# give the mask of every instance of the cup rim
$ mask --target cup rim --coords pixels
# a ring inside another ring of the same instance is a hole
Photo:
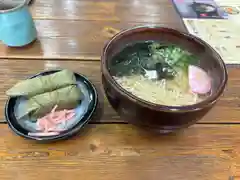
[[[20,3],[16,6],[10,9],[4,10],[0,10],[0,15],[2,13],[6,13],[14,11],[23,7],[26,5],[27,5],[27,4],[29,0],[22,0],[21,3]]]
[[[184,112],[197,111],[211,106],[216,103],[216,102],[223,92],[227,83],[228,79],[227,69],[225,64],[223,60],[219,54],[206,42],[199,38],[189,33],[187,33],[168,27],[161,26],[155,25],[143,25],[141,26],[137,26],[127,29],[121,31],[113,36],[104,47],[102,52],[101,59],[101,65],[102,73],[106,76],[107,80],[111,85],[113,89],[126,98],[144,107],[149,108],[156,111],[173,112],[180,113]],[[194,39],[195,42],[204,46],[214,54],[223,74],[223,77],[217,91],[213,93],[213,95],[202,101],[198,103],[190,105],[182,106],[170,106],[153,103],[140,98],[132,94],[120,86],[113,78],[107,68],[107,56],[108,50],[112,44],[116,43],[124,36],[136,32],[140,33],[150,29],[168,30],[168,32],[178,34],[185,38]]]

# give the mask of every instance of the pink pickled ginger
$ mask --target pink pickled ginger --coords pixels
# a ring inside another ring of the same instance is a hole
[[[75,114],[74,110],[66,110],[56,111],[57,105],[51,110],[51,112],[47,114],[43,117],[38,119],[36,125],[37,123],[37,130],[41,132],[33,133],[29,133],[29,135],[42,136],[52,135],[56,135],[65,130],[66,129],[59,129],[57,126],[61,123],[65,123],[69,120],[75,116]]]

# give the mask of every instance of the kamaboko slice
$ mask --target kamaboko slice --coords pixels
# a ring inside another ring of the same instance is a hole
[[[202,69],[199,67],[193,65],[189,65],[189,85],[192,91],[193,92],[199,94],[204,94],[208,93],[211,89],[211,79],[207,73]]]

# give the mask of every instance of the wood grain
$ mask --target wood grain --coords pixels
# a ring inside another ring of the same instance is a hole
[[[120,15],[125,13],[126,17],[118,21],[113,21],[109,20],[103,21],[97,19],[93,20],[88,19],[86,20],[67,19],[66,12],[62,12],[68,8],[63,7],[65,2],[69,2],[75,4],[80,3],[83,10],[89,12],[89,8],[100,9],[97,7],[92,6],[91,4],[102,4],[98,2],[78,1],[64,1],[52,0],[50,3],[49,11],[57,11],[61,12],[65,19],[65,20],[50,18],[44,18],[36,19],[35,22],[38,33],[38,40],[27,47],[19,48],[7,48],[4,44],[0,44],[0,58],[25,58],[37,59],[41,58],[52,59],[56,58],[63,59],[92,59],[99,60],[100,55],[104,45],[113,35],[109,30],[111,28],[118,30],[126,29],[135,26],[148,24],[152,24],[171,27],[176,29],[184,31],[184,27],[181,21],[176,14],[176,13],[172,6],[166,4],[160,4],[156,7],[166,11],[171,14],[170,16],[166,15],[164,16],[156,14],[153,16],[147,15],[141,17],[147,21],[128,21],[128,16],[126,15],[130,12],[129,8],[134,9],[130,4],[127,10],[123,7],[119,11]],[[32,8],[39,12],[44,13],[45,9],[38,8],[38,3],[43,4],[48,7],[49,3],[43,0],[39,2],[37,1],[33,3]],[[79,17],[84,17],[81,13],[81,8],[76,11],[79,13]],[[152,17],[153,19],[157,16],[157,20],[148,20]],[[106,15],[106,17],[112,17],[112,15]],[[45,16],[51,17],[50,13]],[[101,6],[105,7],[104,2]],[[69,13],[73,11],[68,9]],[[123,1],[122,4],[126,5]],[[134,11],[139,12],[136,9]],[[137,19],[134,16],[133,19]]]
[[[26,140],[13,134],[6,124],[0,124],[0,179],[7,180],[27,180],[44,179],[48,180],[77,179],[84,177],[88,180],[118,180],[122,179],[141,180],[154,180],[158,179],[175,180],[227,180],[231,176],[240,178],[240,139],[239,134],[240,128],[239,121],[240,113],[239,109],[240,103],[240,72],[237,66],[229,68],[229,83],[224,95],[212,111],[198,123],[217,123],[222,125],[197,124],[177,135],[159,136],[148,134],[128,124],[119,124],[125,121],[120,119],[107,102],[101,87],[99,56],[104,45],[113,34],[108,29],[122,30],[136,25],[151,24],[163,25],[185,31],[183,24],[173,7],[171,1],[161,0],[42,0],[34,0],[30,8],[38,31],[38,41],[24,48],[9,48],[0,43],[0,120],[4,118],[4,106],[6,99],[5,91],[18,81],[43,70],[59,68],[67,68],[87,76],[94,83],[98,90],[103,112],[102,117],[91,122],[81,134],[69,140],[52,144],[39,144]],[[93,124],[100,119],[101,123],[115,123],[113,124]],[[234,125],[224,125],[230,123],[237,123]]]
[[[180,19],[173,7],[171,1],[161,0],[125,0],[120,0],[116,1],[112,0],[67,0],[69,1],[61,0],[36,0],[31,6],[31,11],[34,19],[52,19],[57,20],[61,19],[68,20],[74,20],[107,21],[111,21],[118,22],[122,21],[135,22],[143,22],[147,23],[151,22],[154,23],[165,22],[169,23],[173,22],[177,23]]]
[[[37,59],[42,58],[51,59],[55,58],[64,59],[92,59],[99,60],[104,44],[114,35],[108,31],[112,28],[118,30],[124,29],[139,25],[143,25],[143,23],[111,22],[87,21],[66,21],[44,20],[35,20],[38,32],[38,40],[32,44],[26,47],[22,48],[9,48],[2,44],[0,44],[0,58],[33,58]],[[173,27],[179,29],[183,29],[183,27],[179,26],[180,22],[179,24],[168,24],[169,27]]]
[[[76,179],[76,177],[84,176],[89,180],[93,180],[97,179],[102,180],[108,179],[115,180],[125,179],[132,180],[155,180],[159,178],[170,180],[182,179],[207,180],[227,180],[230,175],[235,176],[240,175],[239,163],[240,161],[239,154],[240,150],[239,146],[240,140],[239,134],[240,126],[208,125],[196,125],[177,135],[167,136],[163,137],[149,134],[141,131],[130,125],[88,125],[83,133],[67,141],[50,144],[38,144],[14,135],[9,130],[6,125],[0,125],[1,129],[0,134],[0,178],[6,180],[15,180],[16,176],[21,180],[35,180],[37,176],[41,179],[55,180],[68,179]]]
[[[29,76],[35,74],[44,70],[58,68],[67,68],[79,73],[86,75],[95,84],[97,88],[99,93],[99,97],[104,111],[103,116],[101,119],[102,122],[124,122],[117,115],[113,110],[104,96],[102,88],[100,68],[100,62],[96,61],[62,61],[50,60],[52,61],[44,60],[14,60],[2,59],[0,62],[1,71],[0,72],[0,119],[4,119],[4,105],[7,98],[4,92],[18,81],[24,79]],[[240,72],[238,68],[232,67],[228,69],[229,75],[229,80],[227,88],[223,96],[218,103],[200,122],[203,123],[240,123],[240,113],[239,109],[240,103]]]

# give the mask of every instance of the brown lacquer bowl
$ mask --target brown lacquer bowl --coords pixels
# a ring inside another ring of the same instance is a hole
[[[121,32],[117,34],[108,42],[104,48],[101,60],[102,76],[103,86],[108,100],[112,106],[122,118],[130,123],[161,133],[170,133],[189,126],[195,123],[199,120],[212,108],[223,92],[228,79],[226,67],[223,61],[216,51],[205,42],[195,36],[169,28],[152,26],[143,26],[139,27],[135,27]],[[167,106],[155,104],[152,103],[139,98],[130,93],[124,89],[114,80],[109,71],[109,67],[114,55],[120,51],[128,44],[140,41],[156,41],[173,43],[183,47],[200,58],[199,66],[203,69],[209,72],[209,73],[212,78],[212,94],[205,100],[197,104],[185,106]]]

